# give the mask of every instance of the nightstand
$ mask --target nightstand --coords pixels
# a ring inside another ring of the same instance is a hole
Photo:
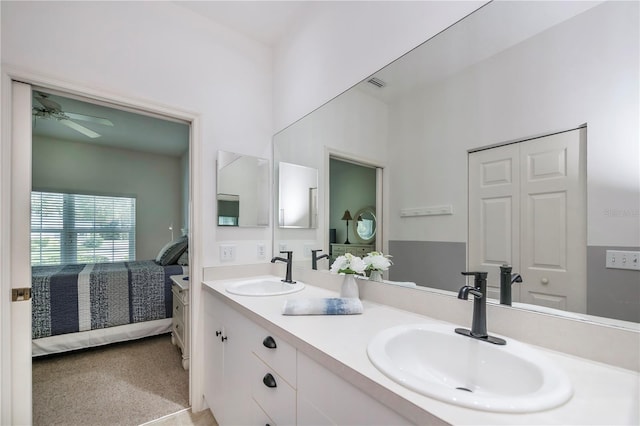
[[[182,355],[182,365],[185,370],[189,370],[190,348],[190,323],[189,319],[190,315],[189,310],[189,282],[186,275],[175,275],[170,277],[173,282],[172,286],[173,300],[172,332],[171,337],[172,344],[176,345],[181,349]]]

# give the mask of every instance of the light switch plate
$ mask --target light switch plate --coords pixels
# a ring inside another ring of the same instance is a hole
[[[635,270],[640,271],[640,252],[636,251],[606,250],[606,268],[615,269]]]

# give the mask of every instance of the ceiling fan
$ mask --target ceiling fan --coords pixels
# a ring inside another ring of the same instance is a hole
[[[110,120],[103,118],[95,117],[87,115],[63,111],[60,104],[49,98],[48,94],[41,92],[35,92],[34,98],[41,106],[34,105],[32,109],[32,113],[35,118],[54,119],[66,126],[85,135],[90,138],[97,138],[102,135],[72,120],[79,120],[107,126],[114,126]]]

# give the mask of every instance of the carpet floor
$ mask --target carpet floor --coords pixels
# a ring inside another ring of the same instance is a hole
[[[188,372],[182,368],[180,350],[171,343],[170,334],[58,355],[34,358],[32,363],[33,377],[33,425],[85,425],[89,426],[112,425],[138,425],[189,407],[188,396]]]

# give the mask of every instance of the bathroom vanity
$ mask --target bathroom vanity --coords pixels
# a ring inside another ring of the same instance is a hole
[[[204,317],[205,399],[220,425],[237,424],[508,424],[633,424],[638,422],[638,373],[633,371],[542,348],[534,347],[568,375],[574,394],[567,403],[548,410],[521,414],[484,411],[454,405],[414,392],[387,377],[372,364],[367,355],[367,345],[381,330],[408,324],[443,324],[439,319],[379,303],[375,294],[377,287],[392,297],[393,290],[377,283],[359,283],[365,312],[361,315],[331,316],[285,316],[281,314],[285,299],[336,297],[341,277],[321,271],[304,272],[304,289],[291,294],[259,297],[236,295],[225,290],[230,284],[253,277],[207,280],[203,283]],[[464,318],[459,322],[466,327],[472,305],[463,301],[450,301],[459,305]],[[265,277],[274,276],[265,265]],[[495,317],[490,315],[489,330]]]

